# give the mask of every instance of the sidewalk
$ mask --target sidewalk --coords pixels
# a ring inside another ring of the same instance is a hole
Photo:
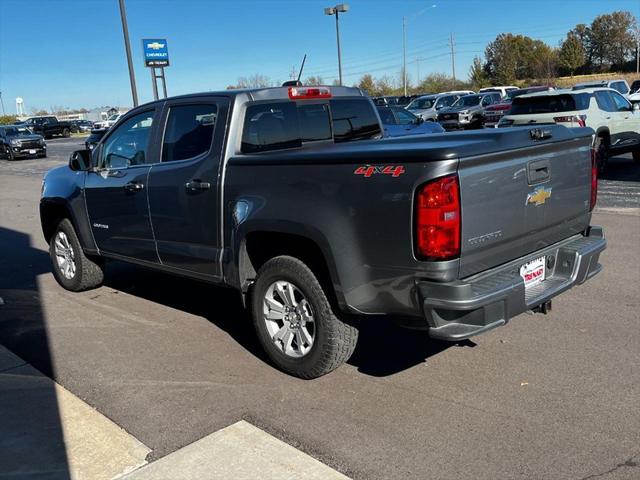
[[[146,458],[151,450],[99,412],[0,345],[0,456],[0,478],[63,480],[105,480],[115,478],[125,480],[197,479],[202,480],[251,480],[255,479],[286,480],[349,480],[345,476],[298,450],[243,420],[213,433],[146,466]]]

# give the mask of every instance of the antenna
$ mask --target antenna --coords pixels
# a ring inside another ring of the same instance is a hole
[[[297,82],[300,82],[301,77],[305,63],[307,55],[306,53],[303,58],[302,62],[297,79]]]

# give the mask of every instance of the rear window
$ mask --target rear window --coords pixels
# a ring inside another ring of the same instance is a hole
[[[514,98],[509,114],[514,115],[550,113],[581,110],[588,109],[589,101],[589,94],[577,94],[575,95],[568,94],[564,95],[555,95],[531,97],[518,97]]]
[[[255,153],[283,149],[301,147],[304,142],[333,140],[338,142],[371,138],[381,133],[377,117],[369,101],[365,99],[347,100],[340,99],[322,103],[287,102],[254,104],[248,107],[245,116],[241,150],[244,153]]]

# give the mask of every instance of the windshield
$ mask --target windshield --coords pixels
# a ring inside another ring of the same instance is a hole
[[[458,99],[452,106],[455,107],[468,107],[475,106],[479,105],[482,97],[481,95],[467,95],[469,96],[464,96]]]
[[[417,110],[428,109],[432,108],[436,100],[435,98],[418,98],[411,102],[407,107],[408,110]]]
[[[5,134],[8,136],[23,136],[30,135],[32,134],[30,130],[25,127],[5,127]]]
[[[114,114],[109,117],[108,116],[108,121],[112,121],[117,120],[120,115],[118,114]]]

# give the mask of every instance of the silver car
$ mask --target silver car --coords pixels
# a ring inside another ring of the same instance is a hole
[[[422,118],[425,121],[436,121],[438,111],[442,108],[451,106],[462,95],[457,93],[442,93],[419,97],[414,100],[405,108],[415,115]]]

